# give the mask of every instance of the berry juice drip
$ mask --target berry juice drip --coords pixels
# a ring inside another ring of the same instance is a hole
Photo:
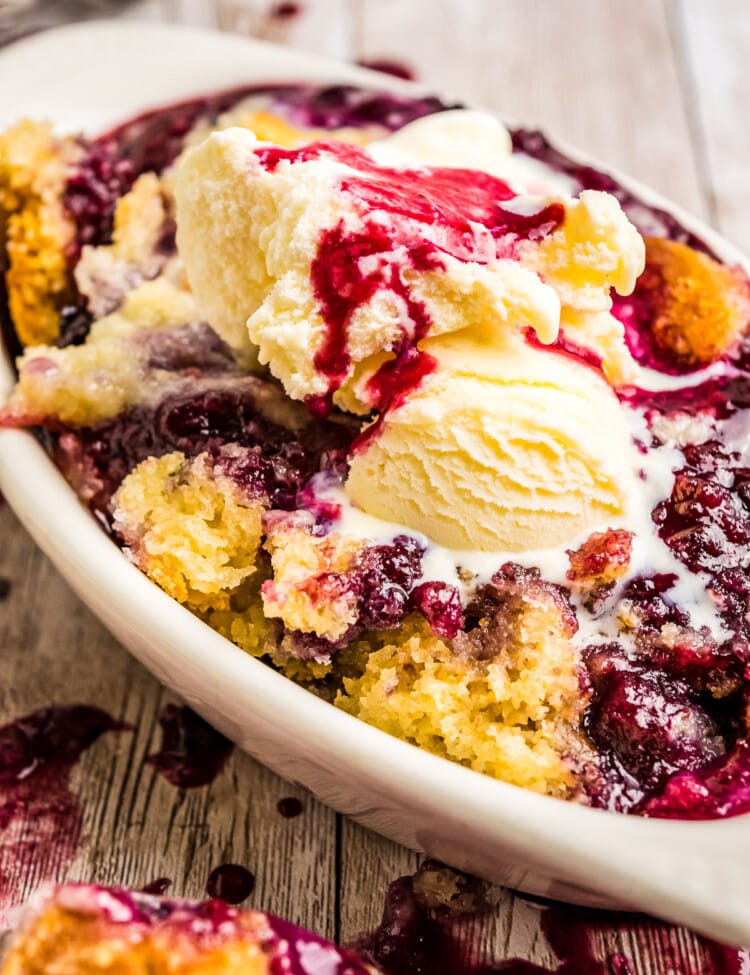
[[[188,707],[168,704],[163,709],[159,719],[162,733],[162,742],[159,750],[147,757],[146,762],[154,766],[157,772],[171,784],[179,788],[195,788],[210,784],[224,768],[233,750],[233,744]]]
[[[206,887],[206,892],[210,897],[218,899],[230,904],[239,904],[250,896],[255,887],[255,876],[246,868],[241,865],[232,863],[225,863],[212,870],[207,880]]]
[[[276,808],[279,814],[286,819],[297,818],[303,811],[303,806],[301,802],[297,797],[284,797],[278,801]]]

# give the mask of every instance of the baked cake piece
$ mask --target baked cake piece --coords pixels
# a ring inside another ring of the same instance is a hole
[[[238,909],[216,900],[201,903],[163,898],[119,888],[82,884],[48,886],[37,893],[27,909],[0,968],[2,975],[169,975],[311,975],[316,972],[332,975],[374,975],[376,971],[350,952],[288,922],[259,911]]]
[[[750,809],[746,666],[750,655],[750,519],[747,432],[750,427],[750,291],[744,271],[728,266],[668,214],[645,205],[610,177],[562,156],[538,133],[507,129],[485,113],[349,87],[277,86],[225,93],[147,114],[96,140],[38,138],[39,151],[0,171],[0,199],[5,200],[11,314],[23,345],[17,386],[0,414],[2,424],[44,428],[44,441],[82,500],[136,566],[219,633],[347,712],[446,759],[541,793],[617,811],[690,818],[728,815]],[[44,226],[60,228],[50,277],[20,309],[16,226],[37,226],[43,200]],[[23,126],[3,137],[11,148]]]

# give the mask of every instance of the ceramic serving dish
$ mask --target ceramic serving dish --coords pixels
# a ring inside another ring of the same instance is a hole
[[[750,816],[707,822],[653,820],[616,815],[537,795],[457,766],[389,736],[330,706],[226,641],[140,574],[94,523],[31,433],[0,431],[0,488],[30,533],[82,599],[141,662],[233,741],[279,774],[306,786],[322,801],[396,841],[494,881],[536,894],[580,903],[644,910],[727,941],[750,943]],[[409,85],[350,66],[229,35],[164,25],[100,22],[59,29],[17,44],[0,54],[0,91],[14,94],[0,103],[0,126],[24,116],[50,117],[64,130],[80,128],[94,133],[150,107],[234,85],[279,80],[359,83],[408,91]],[[731,263],[743,258],[712,231],[624,177],[621,181],[648,201],[670,210]],[[10,361],[0,358],[0,398],[14,382]]]

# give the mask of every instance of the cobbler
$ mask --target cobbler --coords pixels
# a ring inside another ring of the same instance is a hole
[[[750,291],[747,278],[664,211],[648,206],[609,176],[560,154],[538,131],[507,130],[488,115],[439,102],[353,88],[293,85],[242,89],[150,112],[96,139],[56,136],[46,124],[23,121],[0,137],[0,200],[5,240],[6,346],[17,355],[18,382],[0,416],[3,425],[33,427],[94,517],[141,570],[219,633],[351,714],[438,755],[524,788],[614,811],[686,818],[730,816],[750,809],[750,750],[746,724],[750,626]]]

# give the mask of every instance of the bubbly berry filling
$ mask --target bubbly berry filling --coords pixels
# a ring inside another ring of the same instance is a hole
[[[747,339],[724,376],[687,388],[654,393],[632,390],[622,393],[628,404],[643,410],[652,429],[658,430],[660,419],[704,417],[709,425],[708,439],[681,447],[682,465],[676,472],[670,496],[655,506],[652,516],[659,535],[688,570],[702,575],[728,633],[723,641],[704,629],[690,628],[688,614],[670,597],[676,578],[665,574],[631,580],[622,592],[639,619],[634,654],[616,646],[591,650],[587,662],[593,690],[586,718],[586,730],[603,756],[601,779],[588,789],[595,804],[663,816],[682,816],[696,795],[693,817],[734,814],[750,807],[748,760],[743,738],[745,731],[742,689],[750,656],[750,469],[744,456],[744,412],[750,404],[750,376],[746,373]],[[651,449],[658,449],[660,441],[656,436]]]
[[[122,155],[116,140],[104,139],[90,144],[69,179],[63,195],[64,206],[75,225],[76,231],[73,251],[68,255],[71,265],[75,264],[84,246],[105,244],[111,240],[114,212],[118,199],[130,189],[138,173],[132,159]]]
[[[416,587],[411,596],[411,602],[423,615],[435,633],[449,639],[454,639],[464,626],[464,619],[463,608],[459,591],[456,587],[442,582],[433,581],[423,583]]]
[[[265,495],[274,507],[288,510],[295,507],[300,487],[318,471],[334,464],[345,452],[356,431],[356,425],[341,418],[327,423],[315,423],[296,433],[265,418],[258,402],[275,391],[274,385],[253,377],[243,377],[238,383],[220,383],[202,391],[169,394],[154,406],[138,406],[97,427],[67,430],[59,436],[57,448],[60,464],[88,501],[92,510],[108,527],[111,498],[126,475],[144,459],[178,450],[191,457],[206,451],[216,453],[218,465],[248,493]],[[240,460],[218,456],[219,449],[229,443],[254,449]]]
[[[702,819],[721,818],[750,812],[750,742],[746,738],[739,741],[731,752],[696,771],[681,771],[670,779],[660,794],[648,800],[642,810],[646,815],[663,818]]]
[[[594,789],[594,798],[601,804],[623,810],[658,790],[677,772],[697,770],[724,753],[725,746],[716,724],[702,705],[698,694],[684,681],[654,667],[651,663],[627,657],[618,647],[598,647],[588,654],[587,663],[593,690],[585,721],[586,730],[602,756],[602,780],[599,793]]]
[[[306,659],[330,660],[335,653],[366,630],[381,631],[397,627],[411,610],[421,611],[438,635],[455,636],[456,604],[460,618],[461,605],[459,592],[453,587],[440,583],[417,584],[422,576],[424,547],[417,539],[406,535],[397,535],[390,544],[370,545],[365,546],[352,569],[344,573],[323,573],[310,580],[311,595],[324,601],[332,601],[346,595],[354,597],[356,620],[339,639],[332,641],[309,634],[294,632],[293,637],[295,653]]]

